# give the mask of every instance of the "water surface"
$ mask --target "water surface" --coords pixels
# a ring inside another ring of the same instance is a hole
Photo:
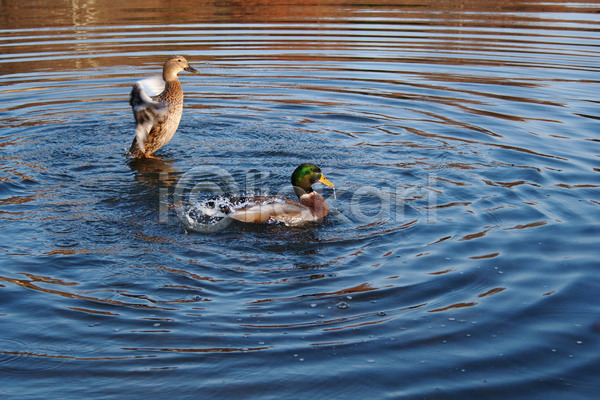
[[[599,389],[597,377],[600,314],[597,246],[600,238],[600,149],[598,99],[600,63],[600,9],[597,4],[544,1],[456,2],[331,2],[316,5],[306,2],[155,3],[65,2],[50,11],[7,1],[0,27],[0,236],[0,393],[7,398],[151,398],[416,398],[592,398]],[[319,188],[332,209],[324,223],[300,226],[224,224],[208,231],[193,222],[204,221],[192,210],[211,193],[207,181],[229,196],[247,193],[293,196],[288,177],[298,164],[309,161],[318,164],[337,189]],[[186,97],[182,122],[174,139],[157,153],[159,160],[131,161],[125,154],[135,132],[127,98],[133,81],[159,73],[163,62],[170,54],[184,54],[200,74],[179,74]]]

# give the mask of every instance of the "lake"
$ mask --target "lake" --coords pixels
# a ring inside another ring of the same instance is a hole
[[[0,34],[0,397],[8,399],[152,398],[359,399],[592,399],[600,391],[597,369],[600,364],[600,260],[600,6],[597,2],[531,1],[247,1],[60,1],[47,9],[34,2],[3,1]],[[182,53],[199,74],[179,73],[186,99],[181,124],[172,141],[148,160],[133,160],[126,155],[136,128],[128,101],[133,82],[160,73],[165,59]],[[329,203],[330,215],[322,222],[296,226],[276,224],[252,225],[208,215],[205,205],[252,193],[293,198],[290,173],[303,162],[315,162],[336,188],[314,185]]]

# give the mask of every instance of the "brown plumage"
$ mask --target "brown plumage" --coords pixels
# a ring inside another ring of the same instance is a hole
[[[177,129],[181,118],[183,106],[183,91],[177,75],[180,71],[198,72],[190,66],[185,58],[181,56],[172,56],[164,63],[162,77],[164,84],[164,89],[158,95],[150,97],[143,88],[145,81],[136,82],[133,86],[130,97],[130,102],[136,122],[136,135],[130,147],[129,154],[136,158],[151,158],[153,153],[170,141]],[[152,82],[155,86],[158,82]]]

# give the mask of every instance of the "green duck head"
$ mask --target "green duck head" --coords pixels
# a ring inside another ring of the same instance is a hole
[[[306,193],[310,193],[313,191],[312,186],[314,183],[319,182],[331,187],[335,185],[325,178],[320,169],[312,163],[304,163],[296,168],[291,177],[291,182],[294,188],[295,193],[299,197]]]

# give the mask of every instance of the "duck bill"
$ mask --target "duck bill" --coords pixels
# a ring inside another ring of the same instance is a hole
[[[192,67],[188,65],[184,70],[187,72],[194,73],[198,73],[198,71]]]
[[[320,177],[319,182],[326,185],[331,187],[335,187],[333,183],[326,179],[322,173],[321,175],[321,179]]]

